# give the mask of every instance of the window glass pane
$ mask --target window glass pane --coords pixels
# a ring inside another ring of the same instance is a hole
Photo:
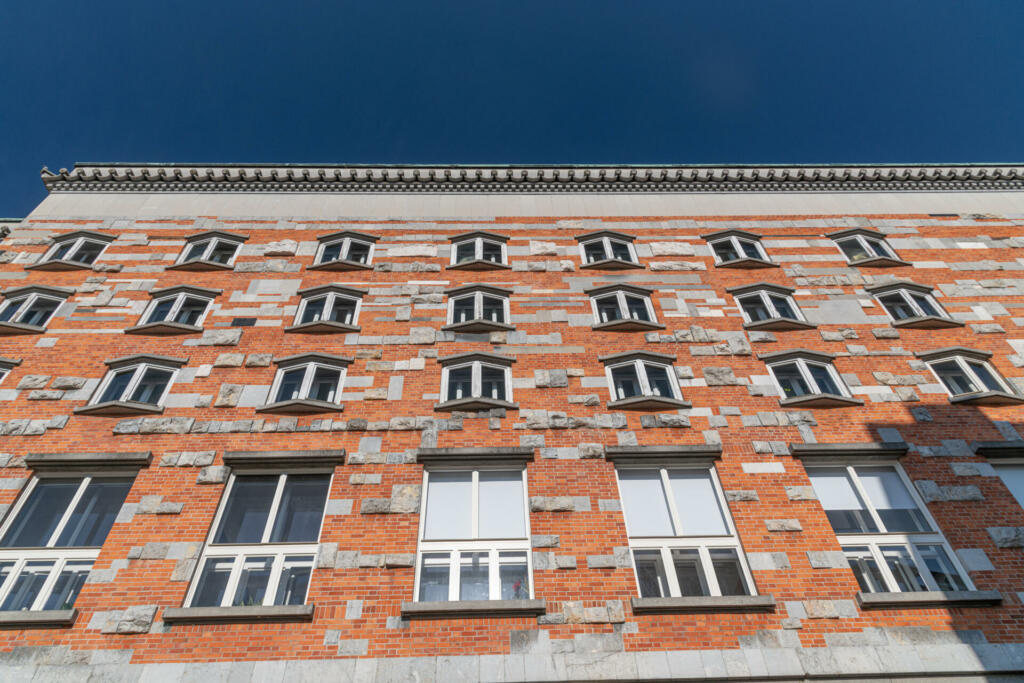
[[[209,257],[209,260],[226,265],[234,255],[238,247],[236,243],[218,240]]]
[[[651,391],[654,396],[661,396],[669,398],[674,398],[673,386],[669,374],[670,370],[667,366],[645,363],[643,365]]]
[[[501,244],[484,240],[482,243],[482,258],[484,260],[496,263],[502,263],[502,253]]]
[[[356,305],[356,301],[346,297],[335,297],[330,316],[330,320],[345,324],[353,324],[355,315]]]
[[[55,564],[55,561],[28,561],[16,578],[13,586],[0,607],[0,611],[17,611],[30,610]]]
[[[1011,466],[999,466],[994,468],[1003,482],[1020,505],[1024,508],[1024,465],[1015,465]]]
[[[880,570],[868,547],[864,546],[857,546],[847,547],[843,546],[843,550],[858,582],[861,590],[865,592],[884,592],[888,591]]]
[[[499,577],[501,594],[499,599],[508,600],[530,599],[526,552],[500,552],[499,557]]]
[[[422,557],[420,570],[419,591],[418,600],[422,602],[449,601],[449,553],[425,553]]]
[[[850,262],[867,258],[869,254],[857,239],[848,239],[838,242],[841,249]]]
[[[234,562],[234,558],[207,558],[202,568],[191,605],[196,607],[209,606],[220,606],[222,602]]]
[[[479,502],[479,517],[478,528],[479,538],[526,538],[522,471],[504,472],[481,471],[478,476],[479,482],[478,498]]]
[[[21,306],[27,301],[27,297],[16,299],[10,299],[5,302],[5,306],[0,313],[0,322],[7,322],[11,320],[18,311]]]
[[[55,546],[102,546],[125,499],[132,485],[132,478],[120,478],[118,479],[93,479],[88,485],[56,542]]]
[[[502,368],[495,368],[484,365],[481,369],[481,396],[487,398],[502,400],[506,400],[505,370]]]
[[[591,263],[606,259],[606,255],[603,242],[602,240],[596,240],[584,244],[584,251],[586,262]]]
[[[615,240],[610,240],[610,244],[612,252],[613,258],[625,261],[633,262],[633,259],[629,248],[628,243]]]
[[[914,301],[925,315],[934,316],[942,316],[942,314],[932,303],[929,297],[919,294],[910,294]]]
[[[75,244],[76,240],[71,240],[59,245],[55,250],[50,258],[53,260],[63,260],[67,255]]]
[[[424,532],[424,539],[465,539],[471,537],[472,523],[471,517],[472,509],[472,472],[446,472],[440,471],[429,473],[425,513]]]
[[[305,368],[301,367],[283,372],[277,395],[275,401],[281,401],[292,400],[300,398],[300,392],[305,373]]]
[[[462,242],[455,244],[456,263],[460,263],[470,261],[475,259],[476,243],[474,239],[469,241]]]
[[[739,255],[733,245],[732,241],[727,239],[712,244],[712,248],[722,263],[738,259]]]
[[[694,549],[674,549],[672,553],[672,559],[682,596],[706,596],[710,594],[700,559],[698,551]]]
[[[274,475],[261,475],[259,476],[238,476],[234,480],[228,501],[223,512],[219,528],[214,539],[213,543],[261,543],[278,482],[279,477]]]
[[[258,606],[263,604],[264,599],[271,574],[274,557],[245,557],[243,561],[238,583],[232,602],[232,606]]]
[[[984,363],[968,361],[968,366],[973,370],[975,374],[987,390],[992,391],[1004,391],[1003,387],[986,364]]]
[[[966,584],[955,569],[949,556],[941,545],[918,545],[917,550],[932,577],[941,591],[963,591],[967,590]]]
[[[857,468],[857,474],[870,502],[874,507],[887,531],[892,532],[904,532],[927,531],[931,529],[895,470],[888,468]]]
[[[306,301],[302,316],[300,320],[301,323],[306,323],[319,321],[323,319],[327,299],[326,295],[321,297],[313,298]]]
[[[659,470],[619,470],[619,482],[630,536],[674,536],[674,532]]]
[[[810,363],[807,366],[809,373],[817,387],[819,393],[841,395],[842,393],[837,384],[834,380],[832,374],[826,366]]]
[[[313,563],[313,556],[290,556],[285,558],[273,605],[299,605],[304,604],[307,592]]]
[[[317,541],[330,479],[328,474],[313,474],[311,475],[289,475],[286,480],[277,512],[277,516],[270,539],[271,542],[311,543]]]
[[[343,242],[339,241],[325,245],[322,252],[320,263],[326,263],[340,259]]]
[[[102,403],[105,402],[122,400],[124,394],[135,372],[134,367],[116,371],[105,389],[98,402]]]
[[[164,392],[171,380],[173,373],[168,370],[153,368],[146,368],[142,377],[131,396],[131,400],[140,403],[157,404],[162,397]]]
[[[967,375],[956,361],[950,360],[934,364],[932,367],[943,383],[952,394],[957,395],[977,392],[979,390],[972,379]]]
[[[158,300],[155,304],[150,315],[146,321],[147,323],[162,322],[167,320],[175,302],[175,298],[171,297]]]
[[[621,319],[622,317],[619,307],[617,297],[613,296],[600,297],[595,300],[600,322],[607,322]]]
[[[196,242],[189,245],[186,250],[182,262],[201,259],[206,249],[210,243],[209,239],[204,241]]]
[[[772,317],[771,313],[759,295],[740,298],[739,302],[742,308],[752,322],[770,319]]]
[[[15,561],[11,560],[7,561],[0,561],[0,588],[2,588],[4,584],[9,577],[15,565]]]
[[[470,397],[472,392],[472,370],[471,366],[462,366],[464,367],[451,368],[448,373],[448,383],[447,400],[456,400]]]
[[[79,593],[87,578],[93,562],[88,561],[68,561],[61,570],[53,587],[41,609],[47,610],[60,610],[71,609]]]
[[[208,302],[203,299],[187,297],[175,317],[175,322],[182,324],[192,325],[196,325],[206,309]]]
[[[865,238],[865,241],[869,249],[874,256],[885,257],[890,257],[892,254],[883,241],[869,238]]]
[[[631,363],[612,368],[611,372],[615,397],[621,399],[637,396],[641,394],[641,388],[635,365]]]
[[[721,595],[727,596],[748,595],[749,591],[738,557],[736,549],[710,549],[709,552],[713,569],[718,582]]]
[[[60,302],[52,299],[44,298],[38,298],[27,311],[20,316],[19,322],[29,325],[44,326],[59,306]]]
[[[483,295],[482,300],[482,319],[502,323],[506,322],[504,312],[504,300],[500,298]]]
[[[796,363],[789,363],[770,367],[786,398],[798,397],[810,394],[811,392],[800,372]]]
[[[370,244],[356,241],[351,241],[346,257],[347,260],[363,264],[368,263],[370,251]]]
[[[640,597],[670,597],[670,592],[663,560],[660,550],[633,550],[635,568],[640,589]]]
[[[0,544],[3,547],[42,547],[46,545],[71,501],[81,484],[81,479],[52,480],[38,481]]]
[[[669,479],[681,527],[676,534],[682,536],[715,535],[728,535],[728,529],[716,495],[710,472],[706,471],[689,472],[685,471],[669,471]]]
[[[104,248],[104,244],[87,240],[77,249],[71,258],[73,261],[84,264],[92,264]]]
[[[914,562],[913,557],[908,548],[901,546],[882,546],[880,549],[887,564],[896,581],[900,592],[924,591],[928,589]]]
[[[740,239],[738,241],[745,257],[751,258],[762,259],[763,256],[756,242]]]
[[[310,399],[333,403],[337,402],[339,391],[341,371],[336,369],[321,367],[316,367],[314,373],[309,396]]]
[[[490,596],[489,591],[489,565],[487,552],[464,552],[460,552],[460,559],[459,600],[488,600]]]
[[[880,296],[879,300],[892,317],[896,320],[901,320],[918,316],[917,313],[913,308],[904,298],[900,293],[891,293]]]
[[[794,320],[799,320],[794,308],[787,297],[773,295],[769,295],[769,298],[779,317]]]
[[[637,296],[625,295],[626,307],[630,318],[636,320],[647,321],[651,320],[647,305],[645,299]]]
[[[823,507],[834,531],[840,533],[877,532],[878,528],[866,510],[845,470],[837,469],[809,469],[808,474],[815,492]]]
[[[457,323],[469,321],[475,319],[475,296],[466,296],[457,298],[452,300],[452,322]]]

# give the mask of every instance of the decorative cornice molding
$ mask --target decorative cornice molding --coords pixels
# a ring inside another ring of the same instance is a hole
[[[787,166],[682,166],[678,165],[618,166],[497,166],[268,165],[82,164],[54,173],[43,167],[40,178],[50,192],[491,192],[530,193],[575,192],[736,192],[993,191],[1024,190],[1024,164]]]

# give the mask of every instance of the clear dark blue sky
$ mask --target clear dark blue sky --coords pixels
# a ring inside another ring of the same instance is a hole
[[[77,161],[476,163],[791,163],[1024,161],[1024,3],[1019,0],[747,1],[582,0],[426,2],[255,0],[39,2],[7,0],[0,9],[0,216],[25,216],[45,194],[37,172],[45,164],[54,170]]]

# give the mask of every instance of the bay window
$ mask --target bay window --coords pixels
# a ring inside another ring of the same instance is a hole
[[[326,285],[299,290],[298,294],[302,297],[292,326],[285,328],[285,332],[328,333],[359,332],[358,319],[365,290],[337,285]]]
[[[629,285],[611,285],[585,290],[589,296],[595,321],[594,329],[634,330],[643,329],[663,329],[664,325],[657,322],[651,298],[653,290]]]
[[[271,403],[258,409],[258,412],[311,414],[316,413],[341,411],[344,407],[340,402],[347,366],[353,361],[349,358],[327,354],[308,353],[275,359],[278,369],[269,393]]]
[[[672,363],[676,357],[663,354],[637,351],[598,357],[605,365],[607,379],[611,396],[609,407],[651,408],[672,407],[686,407],[690,405],[683,401]]]
[[[777,265],[770,261],[761,243],[761,236],[742,230],[725,230],[701,236],[709,243],[717,267],[737,267],[744,268],[773,267]]]
[[[639,263],[634,245],[635,236],[612,231],[600,231],[575,237],[579,244],[582,268],[605,268],[609,269],[642,268],[643,266]]]
[[[779,392],[781,405],[808,405],[818,407],[858,404],[864,403],[859,399],[854,399],[832,362],[834,355],[805,349],[764,354],[758,357],[769,362],[767,366]]]
[[[369,269],[372,263],[377,236],[349,231],[343,231],[319,237],[319,244],[312,268],[328,270],[346,270]]]
[[[952,319],[934,297],[932,288],[908,282],[897,282],[865,288],[868,292],[872,293],[891,318],[893,327],[924,328],[957,327],[963,324]]]
[[[925,361],[950,395],[950,402],[1003,404],[1024,402],[1024,398],[990,363],[991,352],[960,347],[953,347],[922,353],[916,353],[917,357]]]
[[[467,285],[448,290],[448,306],[447,325],[442,329],[469,332],[479,332],[515,329],[510,323],[510,300],[511,290],[485,285]]]
[[[435,405],[435,410],[485,409],[494,407],[517,408],[512,402],[510,367],[515,360],[509,357],[486,353],[465,353],[438,359],[442,366],[441,389],[441,403]]]
[[[4,291],[4,301],[0,308],[0,334],[30,334],[44,331],[49,321],[57,310],[74,291],[69,289],[36,285],[14,288]]]
[[[829,234],[850,265],[865,266],[890,266],[909,265],[899,259],[894,250],[888,245],[883,234],[875,231],[862,228],[856,228]]]
[[[812,323],[807,322],[800,308],[792,297],[793,288],[763,282],[726,289],[735,297],[744,320],[744,329],[755,329],[785,330],[815,327]]]
[[[74,409],[76,413],[107,415],[162,412],[162,403],[178,373],[178,369],[186,363],[188,359],[139,354],[108,361],[109,370],[93,394],[87,406]]]
[[[137,326],[127,329],[125,333],[144,334],[180,334],[200,331],[213,299],[220,294],[220,290],[215,290],[185,285],[151,291],[153,299],[148,305]]]
[[[64,270],[86,268],[90,268],[104,251],[109,243],[113,241],[115,237],[92,231],[77,231],[54,238],[53,244],[36,264],[27,267],[28,269],[51,270]]]
[[[185,246],[175,262],[169,269],[192,270],[205,270],[230,269],[233,265],[241,246],[249,238],[246,236],[216,230],[205,232],[188,237]]]
[[[507,236],[483,231],[476,231],[451,237],[451,257],[449,269],[483,270],[487,269],[508,268]]]

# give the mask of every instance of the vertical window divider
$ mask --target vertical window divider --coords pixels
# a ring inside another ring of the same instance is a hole
[[[875,509],[875,508],[860,480],[859,476],[852,465],[847,465],[845,468],[847,474],[857,493],[860,497],[875,525],[880,533],[887,533],[887,530],[880,516]]]
[[[67,524],[74,511],[77,507],[87,487],[93,478],[90,475],[83,478],[83,479],[50,537],[47,542],[45,547],[53,547]]]
[[[279,508],[285,485],[287,474],[279,474],[277,483],[271,505],[268,511],[268,516],[265,528],[261,537],[261,543],[265,544],[270,542],[272,531]]]

